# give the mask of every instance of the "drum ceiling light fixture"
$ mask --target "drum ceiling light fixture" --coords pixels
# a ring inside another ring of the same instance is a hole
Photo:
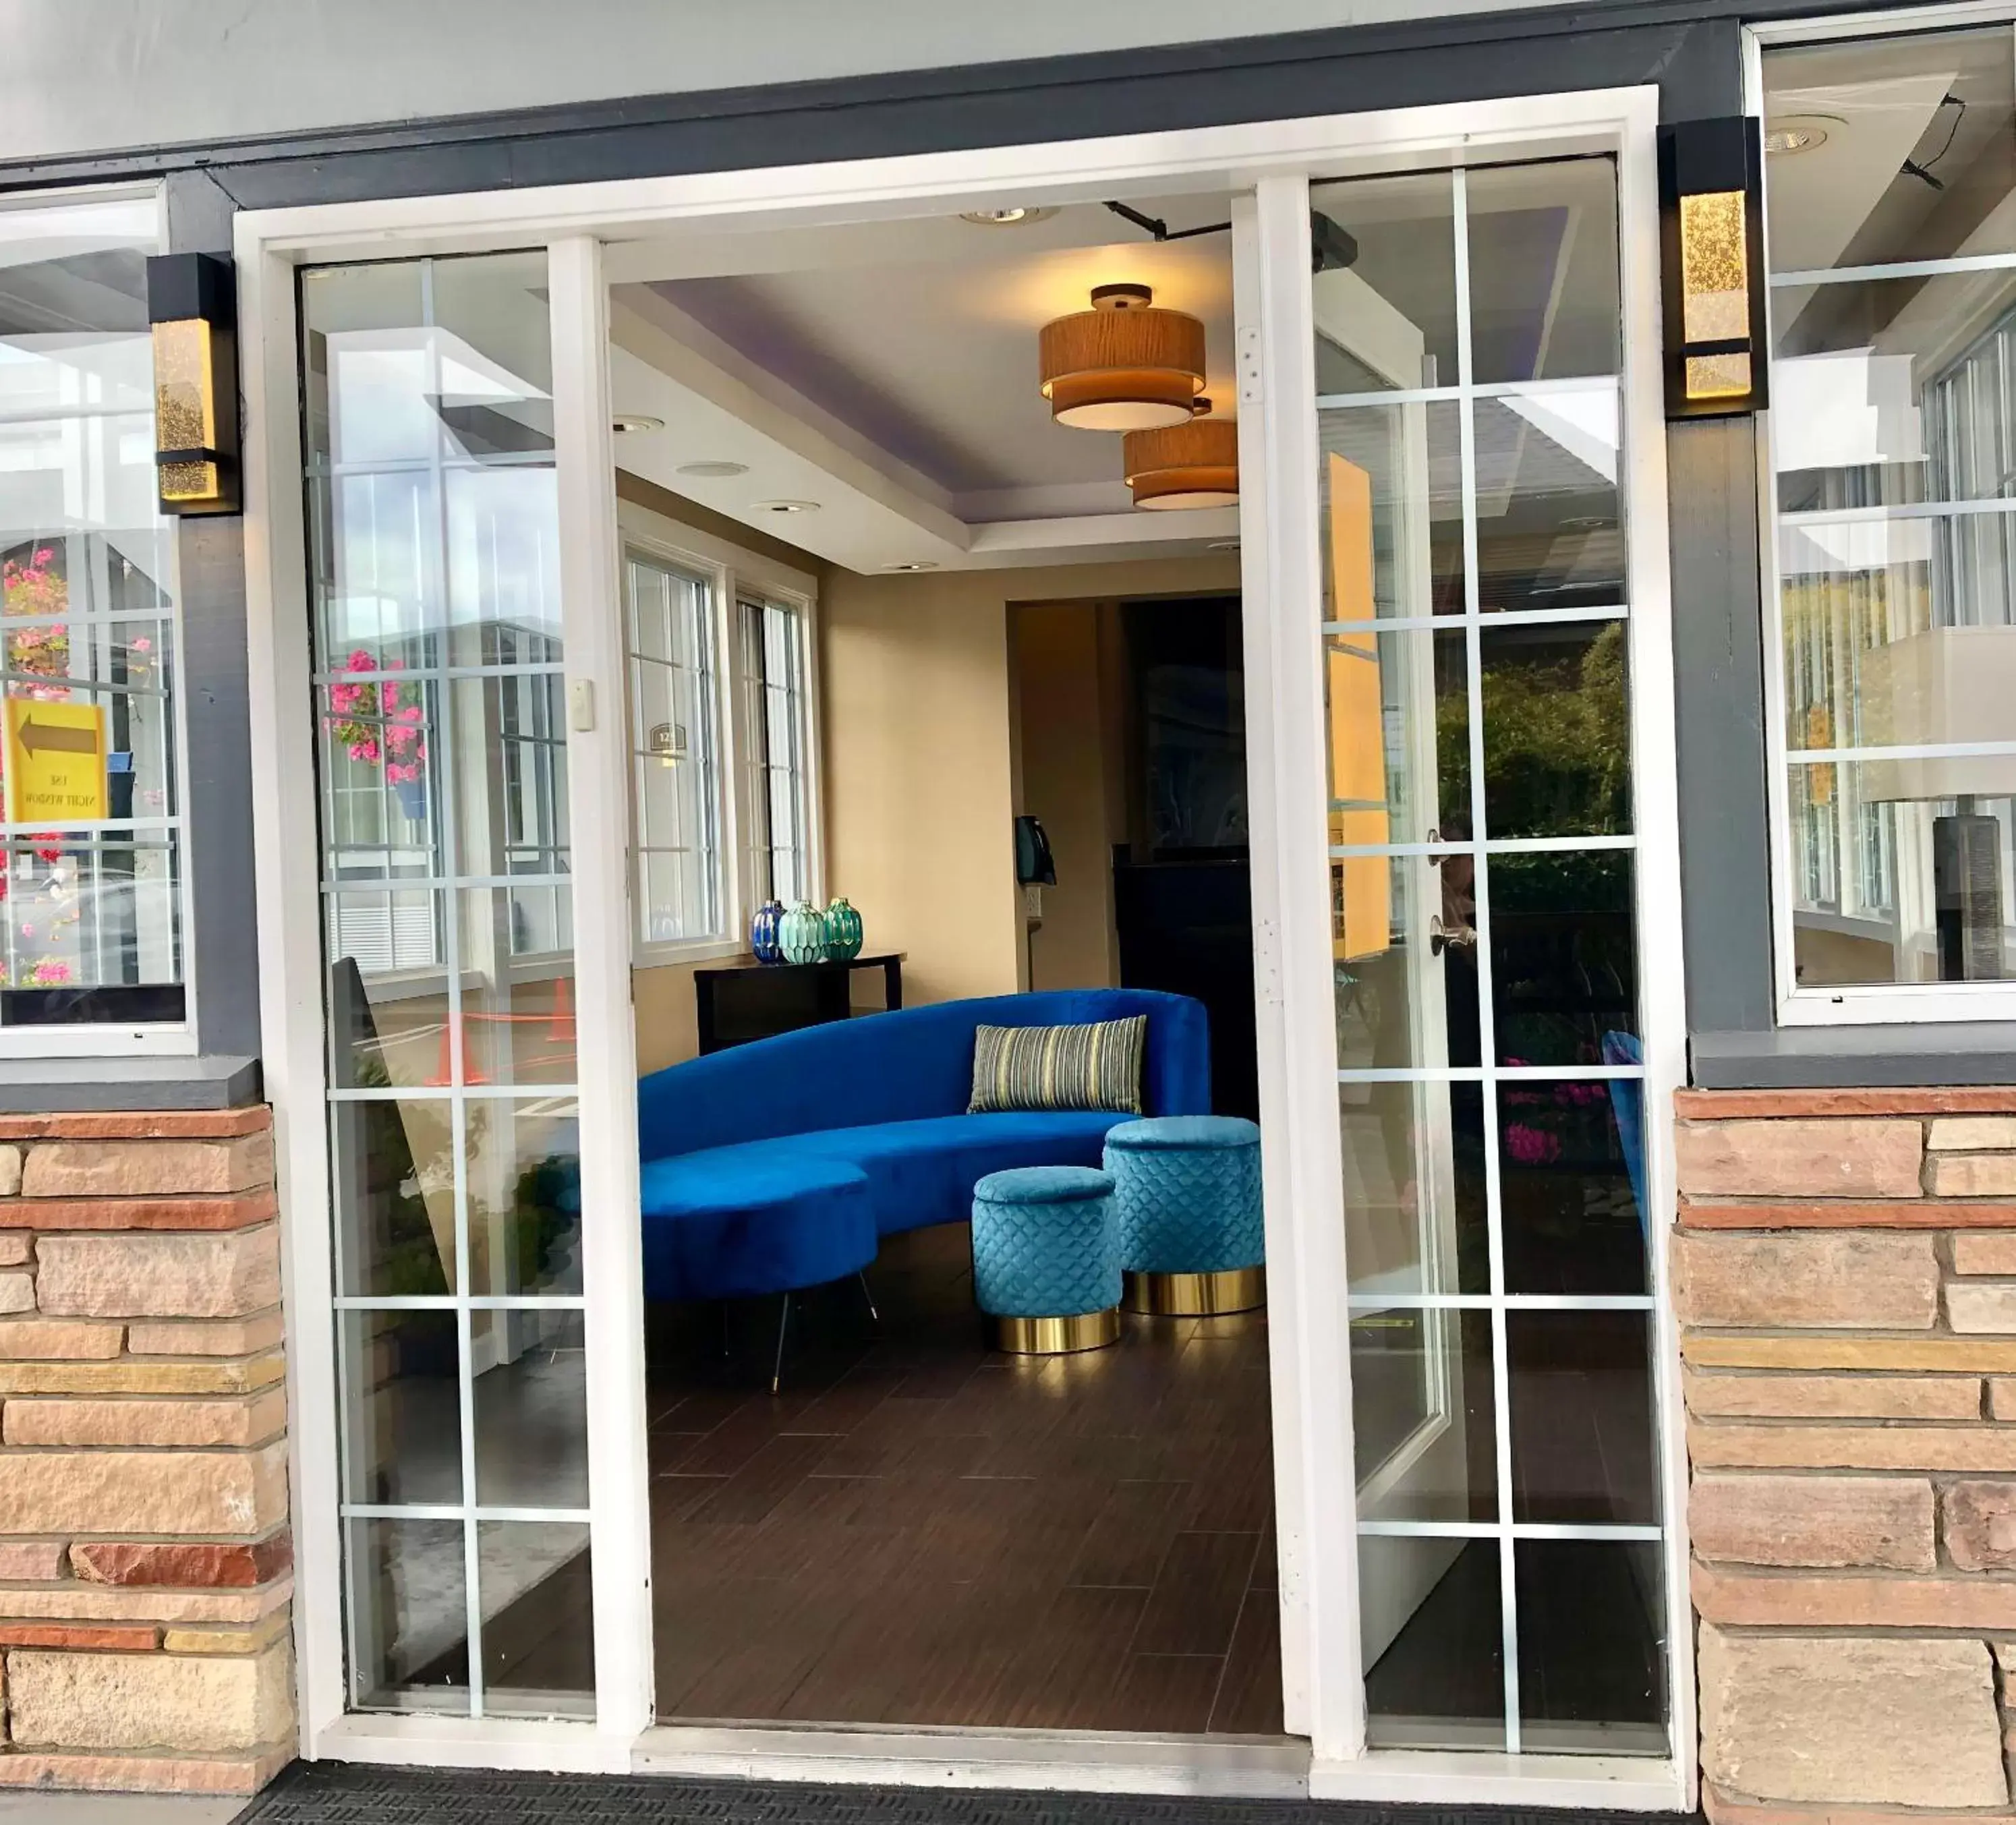
[[[1042,390],[1057,423],[1095,430],[1137,432],[1186,425],[1204,385],[1205,344],[1204,325],[1194,316],[1154,306],[1151,288],[1136,283],[1096,286],[1090,293],[1091,309],[1053,320],[1041,331],[1039,347]]]
[[[1123,440],[1123,469],[1136,508],[1168,511],[1235,505],[1238,499],[1238,444],[1237,422],[1211,417],[1211,401],[1199,397],[1192,418],[1178,425],[1132,432]]]

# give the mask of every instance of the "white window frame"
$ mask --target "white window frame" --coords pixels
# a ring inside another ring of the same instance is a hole
[[[1794,913],[1796,898],[1786,717],[1786,673],[1777,516],[1775,413],[1759,414],[1757,498],[1762,628],[1764,707],[1773,980],[1778,1024],[1789,1028],[1907,1024],[2016,1020],[2016,982],[1900,983],[1802,986],[1796,979]],[[1765,110],[1763,53],[1777,47],[1924,34],[1969,27],[2016,24],[2016,0],[1959,0],[1959,3],[1823,16],[1746,27],[1743,35],[1745,112],[1761,121]],[[1765,271],[1768,349],[1776,340],[1770,325],[1772,291],[1768,261]],[[1985,257],[1996,265],[2016,268],[2016,254]],[[1762,204],[1767,223],[1770,202],[1767,167]]]
[[[739,842],[736,867],[744,906],[744,926],[761,902],[753,840],[756,817],[751,796],[751,771],[760,758],[767,769],[767,731],[758,726],[751,707],[763,686],[749,675],[740,620],[745,607],[783,608],[795,613],[804,701],[802,779],[805,803],[805,897],[817,906],[825,902],[819,706],[817,601],[812,594],[758,583],[742,573],[747,586],[736,589],[731,664],[734,697],[736,761],[734,793],[745,838]]]
[[[1308,662],[1320,596],[1305,187],[1309,179],[1600,152],[1618,157],[1629,393],[1635,798],[1639,810],[1642,955],[1674,959],[1642,984],[1648,1110],[1684,1080],[1654,138],[1658,94],[1650,85],[815,164],[380,200],[239,214],[236,225],[247,411],[247,606],[266,1084],[275,1110],[285,1213],[291,1447],[300,1600],[295,1606],[303,1755],[394,1763],[1683,1811],[1694,1805],[1697,1775],[1679,1358],[1661,1235],[1674,1208],[1670,1123],[1654,1121],[1647,1136],[1671,1697],[1666,1758],[1366,1751],[1352,1514],[1351,1377],[1340,1323],[1342,1186],[1336,1103],[1319,669]],[[1283,1264],[1269,1317],[1287,1727],[1308,1740],[1276,1745],[1078,1733],[653,1725],[648,1481],[628,936],[621,839],[610,826],[628,794],[628,733],[595,706],[621,700],[625,686],[603,283],[604,243],[679,225],[754,221],[807,226],[1000,207],[1005,200],[1078,203],[1187,180],[1234,192],[1247,250],[1273,251],[1238,275],[1255,975],[1269,1257]],[[315,892],[300,763],[312,741],[302,710],[298,392],[294,365],[294,268],[308,263],[547,245],[550,250],[571,774],[578,843],[614,843],[616,861],[583,867],[576,876],[598,1718],[593,1724],[344,1715],[337,1588],[336,1376],[327,1312],[331,1270],[318,932],[298,916]]]
[[[758,597],[798,610],[804,643],[807,698],[806,759],[809,873],[815,891],[823,891],[823,819],[818,679],[818,581],[812,575],[629,501],[617,502],[617,522],[622,543],[707,578],[717,656],[715,682],[716,725],[722,741],[718,767],[725,932],[718,937],[661,941],[632,938],[634,966],[643,969],[747,956],[749,923],[758,907],[747,838],[751,815],[747,801],[747,762],[755,736],[743,711],[745,682],[739,625],[740,604],[746,597]],[[625,607],[626,647],[630,628],[627,591]],[[633,800],[631,830],[636,829]]]
[[[165,823],[178,833],[176,901],[184,1014],[181,1021],[0,1027],[0,1060],[133,1056],[168,1057],[194,1056],[200,1049],[193,877],[197,818],[191,801],[188,769],[188,675],[179,520],[168,516],[165,583],[170,592],[176,679],[172,706],[177,815]],[[164,184],[152,182],[18,193],[0,198],[0,216],[94,202],[151,200],[156,210],[156,251],[171,251],[170,221]]]

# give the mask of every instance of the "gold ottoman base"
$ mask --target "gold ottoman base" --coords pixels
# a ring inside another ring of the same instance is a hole
[[[1265,1265],[1207,1272],[1125,1272],[1123,1302],[1129,1311],[1155,1316],[1217,1316],[1244,1312],[1262,1306],[1265,1301]]]
[[[1029,1317],[988,1315],[986,1319],[988,1341],[992,1348],[1013,1354],[1045,1355],[1069,1353],[1109,1347],[1118,1341],[1121,1328],[1118,1308],[1108,1308],[1090,1313],[1063,1316]]]

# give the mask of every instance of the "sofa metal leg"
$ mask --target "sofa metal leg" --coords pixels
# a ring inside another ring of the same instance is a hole
[[[779,1321],[771,1391],[775,1395],[780,1391],[782,1366],[784,1354],[790,1304],[790,1294],[787,1292],[782,1296]]]
[[[864,1270],[857,1272],[857,1277],[872,1321],[879,1330],[880,1323],[879,1312],[876,1305]]]

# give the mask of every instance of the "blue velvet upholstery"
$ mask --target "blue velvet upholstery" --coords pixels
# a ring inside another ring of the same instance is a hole
[[[1265,1259],[1258,1127],[1250,1121],[1233,1117],[1186,1116],[1126,1121],[1107,1136],[1103,1165],[1115,1182],[1116,1228],[1121,1265],[1129,1272],[1206,1274],[1258,1265]]]
[[[1105,1172],[1081,1167],[1053,1166],[1003,1171],[986,1175],[974,1189],[971,1214],[975,1299],[982,1311],[998,1316],[1034,1318],[1082,1316],[1118,1305],[1122,1287],[1114,1213],[1114,1182]]]
[[[1203,1005],[1189,998],[1140,989],[1057,991],[941,1003],[816,1026],[699,1058],[644,1078],[639,1089],[646,1293],[653,1300],[734,1296],[806,1287],[859,1268],[857,1204],[840,1175],[859,1176],[872,1258],[874,1236],[968,1218],[975,1183],[990,1172],[1028,1165],[1098,1166],[1107,1130],[1129,1118],[1114,1110],[1017,1111],[968,1115],[975,1028],[1057,1024],[1148,1016],[1143,1102],[1153,1114],[1206,1114],[1210,1107],[1208,1019]]]

